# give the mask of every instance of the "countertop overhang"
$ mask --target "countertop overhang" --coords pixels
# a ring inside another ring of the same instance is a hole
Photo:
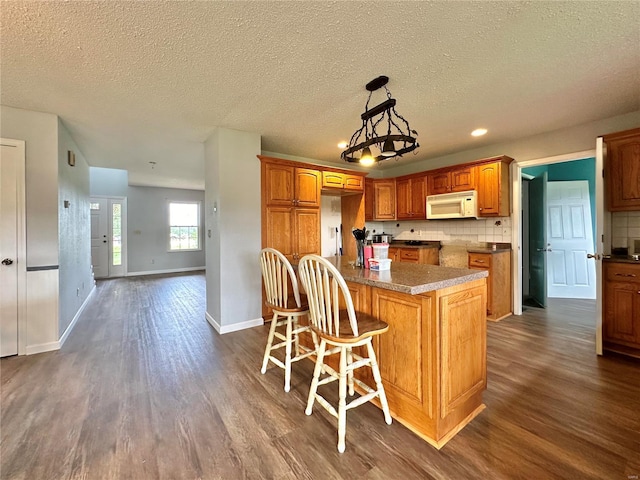
[[[416,295],[446,288],[488,277],[488,272],[484,270],[475,270],[463,268],[455,268],[432,265],[406,263],[402,262],[392,262],[390,270],[382,271],[377,271],[353,266],[345,257],[326,257],[330,262],[336,266],[346,281],[362,284],[412,295]]]

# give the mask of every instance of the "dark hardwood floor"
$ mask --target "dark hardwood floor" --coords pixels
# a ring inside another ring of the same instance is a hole
[[[597,357],[594,352],[593,302],[552,301],[549,310],[527,309],[523,315],[488,324],[488,388],[484,396],[487,408],[439,452],[397,422],[387,427],[379,410],[369,403],[349,412],[347,422],[347,448],[344,454],[337,453],[335,419],[319,407],[307,418],[304,409],[313,366],[310,361],[294,364],[291,393],[283,392],[283,371],[272,365],[264,376],[259,372],[268,326],[218,336],[204,319],[204,278],[203,274],[160,277],[133,277],[98,282],[98,290],[61,351],[30,356],[1,359],[0,478],[6,479],[405,479],[637,479],[640,474],[640,363],[617,356]]]

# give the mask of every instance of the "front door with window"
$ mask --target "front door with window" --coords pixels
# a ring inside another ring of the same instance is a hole
[[[92,197],[90,202],[91,216],[91,242],[92,262],[95,278],[119,277],[126,275],[126,199],[121,197]]]

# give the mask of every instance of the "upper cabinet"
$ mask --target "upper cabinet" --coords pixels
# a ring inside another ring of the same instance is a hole
[[[271,206],[319,207],[321,199],[321,185],[322,179],[320,171],[306,168],[300,168],[284,164],[272,163],[264,163],[263,186],[265,194],[265,204]]]
[[[640,128],[604,135],[603,139],[607,146],[606,169],[605,178],[608,195],[608,211],[640,211]]]
[[[406,176],[396,178],[396,211],[398,220],[422,220],[426,219],[426,203],[427,177],[423,174],[418,175]]]
[[[428,186],[427,189],[428,195],[432,195],[472,190],[476,189],[475,173],[475,169],[471,164],[458,167],[444,168],[428,172],[427,179]]]
[[[364,189],[364,176],[344,173],[331,171],[322,171],[322,189],[328,191],[330,194],[333,190],[338,193],[342,192],[347,193],[355,193],[359,192],[362,193]]]
[[[475,167],[477,170],[477,187],[478,209],[479,216],[483,217],[500,216],[507,216],[510,214],[509,183],[509,164],[512,160],[511,158],[502,156],[495,159],[496,161],[479,165]]]
[[[396,220],[396,179],[366,179],[365,186],[365,221],[374,221]]]

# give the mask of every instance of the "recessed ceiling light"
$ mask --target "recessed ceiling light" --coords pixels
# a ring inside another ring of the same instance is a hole
[[[482,128],[478,128],[471,132],[471,135],[475,137],[478,137],[486,134],[487,133],[487,129]]]
[[[337,144],[338,148],[343,149],[347,147],[348,143],[344,141],[341,142]]]

